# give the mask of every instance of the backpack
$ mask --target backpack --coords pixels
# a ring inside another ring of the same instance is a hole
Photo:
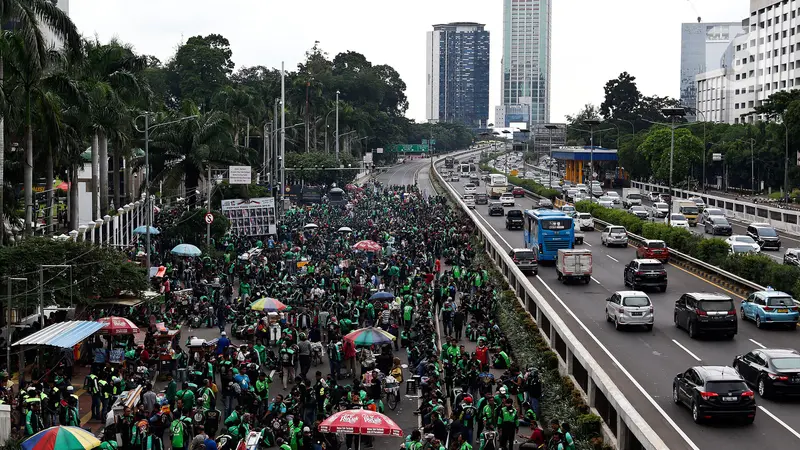
[[[172,448],[182,448],[184,445],[184,425],[182,421],[178,419],[175,419],[170,426],[170,432],[172,436]]]

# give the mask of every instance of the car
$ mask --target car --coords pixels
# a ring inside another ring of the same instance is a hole
[[[702,212],[705,209],[706,205],[702,198],[698,197],[694,196],[696,197],[689,197],[688,200],[693,202],[697,205],[698,209]]]
[[[464,203],[466,204],[468,208],[473,209],[475,208],[475,199],[474,195],[470,194],[465,194],[463,198]]]
[[[762,250],[772,249],[775,250],[780,250],[781,245],[781,241],[773,227],[766,223],[751,223],[747,228],[747,235],[754,239],[758,243]]]
[[[598,198],[598,204],[603,207],[609,208],[613,208],[614,206],[614,202],[613,198],[605,196],[602,196]]]
[[[538,200],[537,209],[553,209],[553,205],[552,201],[546,198],[543,198]]]
[[[615,206],[619,206],[622,204],[620,194],[615,191],[609,191],[605,192],[604,196],[609,197],[613,200]]]
[[[498,215],[503,216],[505,213],[504,209],[501,203],[496,201],[494,201],[489,203],[488,208],[488,214],[489,216]]]
[[[800,248],[787,248],[784,255],[783,260],[783,264],[795,266],[800,266]]]
[[[484,193],[479,193],[475,194],[475,199],[476,205],[483,205],[488,204],[488,195]]]
[[[523,273],[528,272],[534,275],[538,275],[538,260],[537,253],[533,250],[525,248],[514,248],[509,251],[509,255]]]
[[[800,394],[800,354],[797,350],[791,349],[758,348],[750,352],[735,357],[732,366],[748,385],[755,386],[760,397],[767,398],[772,396],[795,395]]]
[[[749,236],[745,235],[732,235],[725,240],[725,241],[729,246],[734,247],[732,246],[749,247],[754,252],[760,252],[761,248],[759,244]]]
[[[648,239],[641,242],[641,243],[636,249],[636,257],[643,259],[654,259],[664,263],[669,261],[670,254],[669,253],[669,249],[663,240]]]
[[[598,185],[593,185],[591,188],[591,193],[594,197],[598,197],[602,196],[604,192],[603,191],[602,186]]]
[[[713,236],[720,235],[731,236],[733,231],[732,227],[725,217],[719,216],[711,216],[704,222],[704,232]]]
[[[740,308],[742,320],[753,320],[757,328],[762,328],[767,325],[781,325],[791,330],[796,330],[798,319],[800,312],[791,295],[784,292],[772,290],[752,292],[746,299],[742,301]]]
[[[738,419],[747,424],[753,423],[757,409],[754,392],[750,389],[744,379],[733,367],[723,366],[694,366],[683,372],[676,375],[673,381],[672,392],[672,401],[678,405],[684,405],[690,408],[694,422],[699,424],[707,420],[721,418],[728,419]]]
[[[524,225],[524,221],[523,214],[522,210],[516,209],[511,209],[506,214],[506,223],[505,225],[507,230],[514,229],[523,229]]]
[[[469,183],[464,186],[464,193],[466,194],[470,194],[474,195],[476,192],[477,191],[476,186],[470,183]]]
[[[645,207],[641,206],[633,206],[629,208],[628,213],[634,215],[640,219],[644,220],[648,218],[649,214]]]
[[[720,216],[725,217],[725,214],[723,210],[718,208],[704,208],[698,218],[698,223],[703,224],[709,217],[714,216]]]
[[[735,244],[730,246],[728,250],[730,255],[742,255],[756,253],[759,251],[753,249],[752,247],[748,245]]]
[[[738,319],[733,301],[730,297],[723,294],[703,292],[684,293],[675,303],[673,319],[676,327],[685,329],[688,333],[690,338],[695,339],[701,334],[711,334],[731,339],[738,333]]]
[[[683,214],[677,213],[671,213],[668,217],[664,219],[664,223],[669,225],[672,227],[689,229],[689,222]]]
[[[522,188],[518,186],[515,186],[512,190],[511,192],[514,197],[524,197],[525,193],[525,190]]]
[[[605,246],[619,245],[620,246],[627,246],[628,242],[627,232],[625,227],[620,226],[612,225],[607,227],[602,231],[601,236],[601,244]]]
[[[570,216],[574,214],[576,210],[574,206],[570,204],[565,204],[560,207],[559,210]]]
[[[504,206],[514,206],[515,202],[513,194],[506,192],[508,193],[503,193],[500,197],[500,203]]]
[[[659,202],[654,202],[651,207],[651,216],[654,218],[665,218],[669,211],[669,206],[667,203]]]
[[[634,290],[630,291],[617,291],[606,299],[605,308],[606,321],[614,323],[616,329],[619,330],[623,327],[628,326],[644,326],[648,331],[653,329],[654,321],[654,310],[653,305],[649,297],[644,292]]]
[[[635,259],[627,264],[623,271],[623,281],[626,286],[631,286],[632,289],[637,290],[641,288],[652,287],[658,288],[661,292],[665,292],[668,284],[666,270],[660,261],[653,259]]]
[[[661,195],[657,192],[649,192],[648,197],[649,200],[654,203],[659,201],[659,195]]]
[[[672,195],[668,194],[661,193],[660,195],[659,193],[659,197],[658,201],[661,202],[665,203],[670,204],[671,200],[671,196]]]
[[[578,189],[571,188],[566,190],[565,197],[565,201],[574,202],[576,197],[580,194]]]
[[[449,180],[451,182],[459,182],[460,180],[460,176],[456,173],[452,173]]]
[[[578,224],[578,228],[582,231],[590,231],[595,229],[594,224],[594,220],[590,213],[578,212],[573,215],[574,223]]]
[[[471,174],[469,178],[469,182],[475,186],[480,186],[480,179],[478,175],[476,174]]]

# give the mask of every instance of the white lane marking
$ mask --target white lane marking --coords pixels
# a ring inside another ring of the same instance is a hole
[[[759,347],[763,349],[763,348],[767,348],[764,345],[752,339],[749,339],[750,341]]]
[[[542,278],[537,275],[536,277],[567,312],[580,326],[603,352],[607,355],[612,362],[618,366],[620,370],[650,403],[662,416],[667,423],[684,439],[691,449],[696,450],[701,450],[689,437],[660,406],[655,400],[632,375],[617,359],[600,341],[577,316],[565,303],[550,287]]]
[[[587,243],[589,242],[584,242],[584,244],[591,247],[593,245],[589,243]]]
[[[615,258],[607,254],[606,256],[612,260],[616,262],[618,262],[620,261]]]
[[[672,341],[674,343],[697,361],[702,361],[702,359],[700,358],[683,345],[673,338]]]
[[[592,276],[591,279],[599,285],[601,285],[601,284],[597,279]]]
[[[762,406],[759,405],[758,408],[774,420],[797,438],[800,439],[800,434],[775,415]]]
[[[513,248],[497,230],[480,214],[476,211],[474,211],[475,215],[481,219],[488,226],[494,231],[495,235],[496,236],[504,242],[510,249]]]

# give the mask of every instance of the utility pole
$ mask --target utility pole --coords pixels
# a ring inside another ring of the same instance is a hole
[[[674,157],[674,145],[675,123],[675,117],[682,117],[686,114],[684,108],[666,108],[662,109],[662,113],[666,116],[671,118],[671,139],[670,156],[669,179],[669,211],[667,215],[667,225],[671,227],[671,219],[673,200],[673,179]]]
[[[593,133],[595,126],[601,123],[601,121],[596,119],[590,119],[584,121],[585,124],[590,125],[590,174],[591,180],[594,180],[593,151],[594,151]],[[581,182],[584,180],[580,180]]]
[[[789,140],[788,125],[785,119],[785,114],[782,120],[786,130],[785,139],[785,159],[784,182],[784,191],[785,201],[788,206],[790,198],[789,185]]]
[[[208,185],[207,190],[207,213],[211,214],[212,208],[212,204],[211,200],[212,190],[211,167],[211,164],[209,160],[207,172]],[[210,248],[210,242],[211,224],[206,220],[207,227],[206,246]]]
[[[752,195],[755,196],[756,188],[755,184],[754,169],[754,138],[750,138],[751,150],[751,185]]]
[[[145,208],[152,212],[152,205],[150,205],[149,168],[149,113],[144,113],[145,127],[144,131],[145,135]],[[146,249],[146,272],[148,277],[150,276],[151,260],[151,229],[150,214],[148,213],[146,217],[146,237],[145,241]]]
[[[339,161],[339,96],[340,92],[338,89],[336,92],[336,106],[335,123],[336,121],[335,128],[335,149],[337,164]]]
[[[552,124],[548,124],[544,126],[549,130],[549,155],[550,159],[549,159],[547,164],[549,177],[549,183],[547,187],[548,189],[552,189],[552,173],[553,169],[551,164],[552,162],[552,138],[553,130],[557,129],[557,126]]]
[[[281,67],[281,128],[280,161],[280,173],[281,205],[279,211],[283,212],[283,206],[286,187],[285,182],[285,102],[285,75],[284,62],[282,62]],[[337,158],[338,156],[338,142],[337,144]]]
[[[278,175],[278,158],[279,154],[278,135],[278,104],[281,100],[276,98],[274,103],[273,128],[273,135],[274,133],[273,141],[270,170],[271,176],[270,176],[273,189],[277,185]],[[275,197],[277,197],[277,191],[275,191]]]
[[[7,281],[7,291],[6,314],[6,357],[7,361],[6,368],[7,372],[11,375],[11,325],[11,309],[13,293],[12,287],[14,282],[25,282],[27,286],[27,278],[10,277],[6,277]]]

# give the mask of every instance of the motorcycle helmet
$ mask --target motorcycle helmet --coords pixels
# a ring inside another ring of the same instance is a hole
[[[507,389],[506,386],[501,386],[499,390],[499,393],[505,395],[507,393]]]

